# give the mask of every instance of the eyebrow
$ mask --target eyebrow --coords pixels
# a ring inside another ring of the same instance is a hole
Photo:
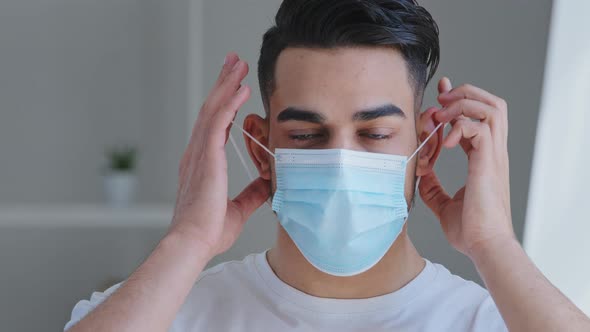
[[[301,109],[294,107],[288,107],[280,112],[277,117],[277,122],[296,121],[301,121],[319,124],[324,123],[326,119],[323,115],[317,112],[309,110]],[[387,116],[397,116],[402,118],[406,117],[405,113],[398,107],[392,104],[386,104],[373,108],[359,111],[354,114],[352,119],[355,121],[368,121]]]
[[[387,116],[397,116],[402,118],[406,117],[405,113],[398,107],[392,104],[388,104],[369,109],[360,111],[353,115],[353,120],[358,121],[368,121]]]
[[[314,123],[319,124],[325,122],[325,117],[319,113],[313,111],[295,108],[296,107],[289,107],[282,111],[281,111],[277,117],[277,122],[284,122],[292,120],[297,121],[302,121]]]

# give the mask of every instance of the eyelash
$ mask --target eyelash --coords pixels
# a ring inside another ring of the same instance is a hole
[[[323,135],[321,134],[303,134],[299,135],[292,135],[291,134],[290,139],[298,141],[308,141],[314,139],[319,138]],[[375,134],[361,134],[361,136],[374,140],[378,141],[379,140],[385,140],[389,139],[393,136],[391,135]]]
[[[364,134],[360,135],[374,140],[382,140],[389,139],[393,136],[392,135],[376,134]]]
[[[289,137],[293,140],[300,141],[308,141],[315,138],[320,138],[318,137],[323,135],[321,134],[302,134],[300,135],[292,135]]]

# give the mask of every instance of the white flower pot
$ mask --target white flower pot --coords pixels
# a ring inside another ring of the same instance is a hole
[[[131,172],[122,172],[112,171],[105,175],[103,180],[104,184],[104,190],[106,198],[108,204],[115,207],[123,207],[128,206],[135,201],[137,193],[137,176]]]

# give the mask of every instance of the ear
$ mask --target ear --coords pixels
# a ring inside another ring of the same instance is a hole
[[[431,173],[442,148],[443,136],[443,131],[444,127],[441,127],[436,134],[433,135],[417,154],[417,163],[416,176],[423,176]],[[429,136],[438,124],[433,115],[436,112],[440,110],[435,107],[431,107],[419,115],[417,126],[419,134],[420,144]]]
[[[271,180],[271,162],[272,156],[267,152],[248,136],[244,135],[247,150],[259,173],[260,177],[266,180]],[[249,114],[245,119],[243,128],[259,142],[268,147],[269,126],[267,120],[255,114]]]

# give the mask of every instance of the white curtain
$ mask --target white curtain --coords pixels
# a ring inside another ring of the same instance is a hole
[[[524,240],[525,249],[537,265],[551,281],[586,313],[590,314],[590,116],[590,28],[587,23],[590,12],[590,1],[554,0],[541,106],[533,164]]]

